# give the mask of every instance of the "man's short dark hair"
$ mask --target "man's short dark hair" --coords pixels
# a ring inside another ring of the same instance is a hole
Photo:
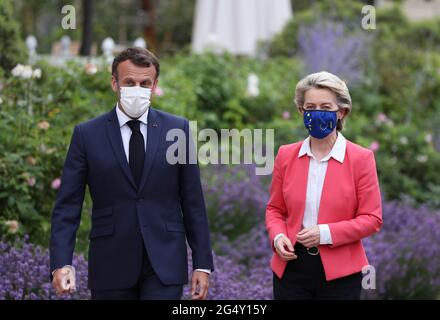
[[[155,55],[147,49],[138,47],[131,47],[133,48],[128,48],[123,51],[116,56],[113,61],[112,66],[112,74],[118,79],[118,72],[117,68],[120,63],[129,60],[134,64],[138,66],[147,67],[154,66],[156,71],[156,79],[159,77],[160,67],[159,61]]]

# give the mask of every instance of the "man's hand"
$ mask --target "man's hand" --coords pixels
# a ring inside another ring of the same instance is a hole
[[[309,228],[305,228],[298,233],[297,236],[297,241],[302,244],[307,248],[316,247],[320,244],[320,230],[318,226],[316,226]]]
[[[206,299],[208,291],[209,283],[209,274],[205,272],[201,271],[193,271],[192,280],[191,295],[191,299],[194,300],[202,300]]]
[[[68,293],[72,293],[77,290],[76,289],[76,282],[75,269],[72,267],[65,267],[58,269],[54,272],[52,284],[58,296]]]
[[[283,235],[282,235],[276,240],[275,244],[275,248],[278,254],[283,260],[287,261],[297,259],[297,257],[294,253],[294,248],[290,240],[287,236]]]

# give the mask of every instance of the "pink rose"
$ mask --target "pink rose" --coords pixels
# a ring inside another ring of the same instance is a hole
[[[32,176],[27,179],[27,184],[31,187],[33,187],[34,186],[36,182],[36,178]]]
[[[16,234],[19,228],[19,224],[18,221],[14,220],[7,220],[6,222],[5,220],[5,224],[8,228],[9,233]]]
[[[380,145],[379,142],[375,141],[374,141],[370,144],[369,149],[372,150],[374,152],[375,152],[379,149]]]
[[[375,120],[376,125],[380,125],[384,124],[389,126],[393,125],[393,121],[389,118],[388,117],[385,113],[382,112],[378,114]]]
[[[51,184],[51,188],[55,190],[59,189],[59,188],[61,184],[61,179],[59,178],[57,178],[53,180]]]
[[[154,94],[159,97],[163,96],[164,93],[162,88],[158,86],[157,86],[154,91]]]

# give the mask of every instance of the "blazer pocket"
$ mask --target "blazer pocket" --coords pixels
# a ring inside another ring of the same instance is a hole
[[[103,226],[92,228],[92,229],[89,235],[89,239],[92,239],[110,235],[112,235],[114,231],[114,225],[105,225],[107,226]]]
[[[92,220],[98,220],[102,218],[112,216],[113,214],[112,206],[107,208],[100,209],[94,210],[92,210]]]
[[[166,227],[167,231],[172,232],[180,232],[185,233],[185,228],[183,223],[179,222],[166,222]]]

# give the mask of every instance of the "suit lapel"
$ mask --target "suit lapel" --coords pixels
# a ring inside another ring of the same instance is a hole
[[[109,139],[111,143],[113,150],[120,165],[122,170],[134,188],[137,188],[134,180],[124,151],[121,133],[119,123],[116,112],[116,108],[114,108],[108,115],[107,128],[106,126]]]
[[[147,144],[144,164],[143,173],[138,191],[142,190],[147,180],[152,167],[154,162],[155,156],[160,138],[162,130],[160,123],[160,119],[156,110],[150,107],[148,115],[147,134]]]

